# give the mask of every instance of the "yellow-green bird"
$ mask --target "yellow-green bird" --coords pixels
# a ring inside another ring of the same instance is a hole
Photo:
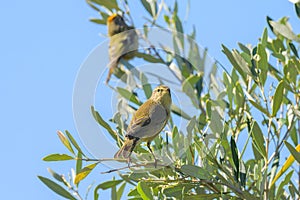
[[[151,141],[161,132],[167,123],[170,116],[170,108],[172,103],[170,89],[166,86],[162,85],[155,88],[150,98],[143,104],[139,108],[134,115],[128,127],[127,132],[123,146],[120,149],[114,156],[114,158],[126,158],[129,165],[130,161],[130,157],[136,145],[137,145],[141,142],[147,142],[147,146],[155,160],[155,166],[156,168],[157,161],[153,152],[150,146]]]
[[[108,75],[106,79],[106,83],[108,83],[111,77],[111,76],[117,67],[119,62],[121,58],[128,60],[134,57],[134,53],[138,48],[138,36],[136,32],[132,26],[128,26],[125,22],[124,18],[121,15],[117,14],[113,14],[107,18],[108,35],[110,39],[109,46],[109,56],[110,60],[109,67],[109,71]]]

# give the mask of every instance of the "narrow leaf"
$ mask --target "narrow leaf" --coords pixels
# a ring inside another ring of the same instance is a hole
[[[43,158],[43,161],[59,161],[72,160],[75,158],[66,154],[51,154],[46,156]]]
[[[117,90],[120,95],[126,99],[138,105],[141,105],[141,103],[134,94],[126,89],[118,87],[117,86]]]
[[[139,194],[140,194],[143,199],[144,200],[152,200],[153,198],[153,196],[150,188],[145,182],[141,181],[140,181],[137,186],[137,190]]]
[[[298,52],[296,48],[292,42],[290,42],[289,45],[292,51],[297,58],[299,58]]]
[[[91,164],[85,167],[81,170],[80,171],[76,176],[74,182],[76,184],[77,184],[82,180],[87,177],[87,176],[97,165],[98,164],[100,163],[98,162]]]
[[[78,174],[82,169],[82,155],[79,151],[77,155],[76,168],[76,174]]]
[[[117,200],[121,200],[121,198],[123,194],[126,184],[126,182],[125,182],[118,188],[117,193]]]
[[[61,131],[57,131],[57,133],[59,137],[59,138],[64,145],[71,153],[75,155],[75,153],[69,141],[66,137]]]
[[[105,128],[114,139],[117,140],[117,136],[116,132],[113,131],[113,130],[108,123],[103,120],[103,119],[97,111],[96,112],[94,108],[92,105],[91,110],[93,115],[96,121],[104,128]]]
[[[285,141],[284,142],[291,154],[298,163],[300,163],[300,144],[297,146],[299,146],[299,150],[294,148],[289,142]]]
[[[290,40],[293,40],[299,43],[300,42],[300,38],[298,38],[286,24],[283,24],[279,22],[271,21],[270,22],[270,23],[274,30],[275,30],[281,35]]]
[[[95,188],[95,192],[96,191],[100,189],[105,190],[117,185],[121,183],[122,182],[124,181],[122,180],[109,180],[111,181],[107,181],[100,184]]]
[[[275,177],[272,181],[271,186],[272,187],[275,183],[287,170],[287,168],[288,170],[293,163],[294,163],[295,159],[293,155],[290,155],[283,165],[279,172],[277,173]],[[300,145],[299,143],[295,149],[296,149],[296,152],[294,152],[294,149],[292,145],[291,146],[293,150],[291,150],[295,153],[296,153],[300,152]]]
[[[171,111],[175,114],[184,118],[185,119],[189,120],[192,118],[190,116],[178,107],[176,105],[172,104],[171,107]]]
[[[236,143],[233,137],[231,136],[230,144],[231,146],[232,157],[235,167],[235,179],[238,183],[239,177],[239,165],[238,150],[236,144]]]
[[[298,17],[299,19],[300,17],[300,2],[299,2],[295,4],[295,10]]]
[[[285,81],[281,80],[278,85],[275,92],[273,100],[272,111],[272,116],[276,116],[277,113],[282,103],[283,98],[284,82]]]
[[[72,144],[77,150],[79,152],[83,155],[85,155],[82,151],[81,149],[74,138],[73,137],[69,132],[69,131],[66,130],[65,132],[69,140]]]
[[[267,157],[266,153],[264,137],[262,132],[259,126],[256,121],[255,121],[252,127],[251,133],[252,139],[253,137],[253,141],[258,150],[261,155],[265,158]]]
[[[76,198],[75,198],[66,190],[61,186],[49,179],[41,176],[38,176],[38,177],[46,186],[59,195],[68,199],[72,200],[76,200]]]
[[[106,8],[110,10],[117,9],[115,10],[120,10],[120,7],[119,9],[118,4],[116,0],[90,0],[90,1],[95,3]]]
[[[49,168],[47,169],[50,174],[57,180],[63,183],[65,183],[65,182],[61,175],[60,175],[51,169]]]
[[[193,165],[184,165],[181,167],[181,171],[185,174],[190,176],[193,177],[201,179],[205,179],[210,177],[206,170],[203,168]]]
[[[140,78],[144,92],[148,100],[151,96],[152,92],[152,90],[150,83],[149,85],[148,78],[143,74],[145,73],[141,73],[140,76]]]
[[[141,0],[141,2],[148,13],[153,17],[154,16],[152,12],[151,7],[148,1],[146,0]]]
[[[94,18],[89,19],[90,21],[97,24],[106,25],[106,20],[102,19]]]

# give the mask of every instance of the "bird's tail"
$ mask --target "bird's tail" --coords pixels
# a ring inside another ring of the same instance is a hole
[[[114,158],[128,158],[136,145],[136,140],[132,139],[126,139],[122,147],[118,150],[114,156]]]
[[[118,59],[116,59],[112,60],[109,64],[109,71],[106,79],[106,83],[107,85],[109,81],[111,77],[111,76],[114,72],[118,65]]]

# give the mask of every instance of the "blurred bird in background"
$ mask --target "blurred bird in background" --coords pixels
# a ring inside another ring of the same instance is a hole
[[[107,85],[113,73],[114,73],[118,66],[120,59],[124,59],[128,60],[133,58],[136,50],[138,49],[138,36],[136,32],[132,26],[128,26],[125,22],[124,17],[118,14],[113,14],[107,18],[108,35],[110,39],[109,46],[109,56],[110,60],[109,67],[109,71],[108,75],[106,79],[106,83]]]

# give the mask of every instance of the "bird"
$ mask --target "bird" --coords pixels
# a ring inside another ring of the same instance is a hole
[[[114,158],[117,159],[123,158],[127,159],[128,167],[130,166],[130,157],[135,147],[142,142],[147,142],[147,146],[153,157],[155,162],[154,161],[155,168],[157,165],[157,160],[150,146],[151,142],[163,129],[166,125],[170,116],[171,105],[172,103],[170,88],[164,85],[160,85],[154,89],[150,98],[144,103],[138,109],[133,116],[131,121],[127,129],[127,133],[125,136],[125,140],[121,148],[115,153]]]
[[[114,13],[107,18],[107,21],[108,35],[110,39],[109,44],[109,57],[110,61],[109,66],[109,71],[106,79],[106,83],[107,85],[109,81],[111,77],[111,76],[115,71],[121,58],[124,59],[128,60],[133,58],[134,56],[134,52],[136,52],[138,48],[139,44],[138,43],[138,36],[133,26],[128,26],[125,21],[123,16],[122,16],[118,14]]]

